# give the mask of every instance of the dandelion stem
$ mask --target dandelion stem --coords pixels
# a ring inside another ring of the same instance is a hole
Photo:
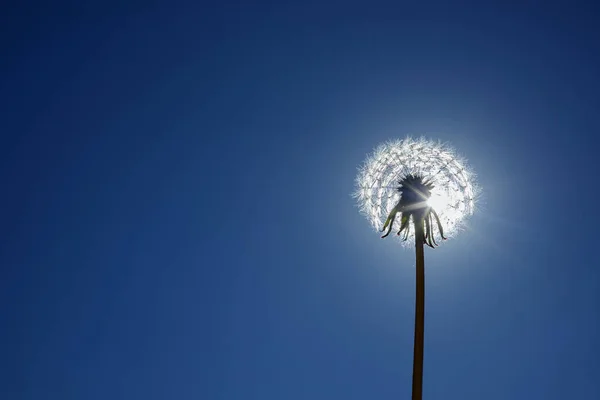
[[[415,236],[416,258],[416,291],[415,314],[414,354],[413,365],[412,400],[422,400],[423,361],[424,337],[424,303],[425,287],[424,282],[425,278],[424,269],[424,234],[423,221],[414,214]]]

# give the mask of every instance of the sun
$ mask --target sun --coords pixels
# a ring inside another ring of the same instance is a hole
[[[444,214],[447,212],[448,204],[449,202],[447,196],[441,191],[437,191],[433,188],[431,196],[427,201],[428,206],[433,208],[437,211]]]
[[[464,206],[455,198],[457,195],[455,191],[452,191],[445,188],[434,188],[432,191],[431,196],[427,201],[427,205],[435,210],[442,218],[449,228],[454,229],[469,215],[468,208]]]

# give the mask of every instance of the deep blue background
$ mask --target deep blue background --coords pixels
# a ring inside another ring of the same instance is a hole
[[[4,7],[0,19],[0,185],[0,399],[398,399],[410,397],[414,294],[413,254],[372,231],[350,197],[357,166],[379,142],[413,133],[451,142],[470,161],[485,192],[466,232],[437,250],[427,252],[426,334],[424,395],[426,399],[600,399],[600,259],[597,244],[600,38],[599,12],[591,2],[537,3],[495,7],[453,2],[363,4],[342,2],[285,4],[145,2],[141,5],[41,2]]]

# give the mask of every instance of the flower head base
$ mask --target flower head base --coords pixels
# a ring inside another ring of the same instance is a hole
[[[427,202],[431,196],[431,191],[434,187],[431,183],[424,180],[418,175],[409,174],[398,182],[400,186],[396,189],[401,195],[399,204],[402,208],[407,210],[420,208],[422,209],[427,207]]]
[[[389,228],[384,237],[388,235],[391,230],[396,213],[401,212],[400,230],[398,234],[404,233],[400,238],[408,245],[413,241],[406,241],[414,236],[410,229],[410,222],[421,224],[425,243],[432,247],[437,244],[435,240],[436,235],[444,239],[455,235],[464,222],[465,218],[473,213],[478,190],[474,180],[474,175],[467,167],[465,161],[458,157],[452,148],[444,144],[423,139],[406,138],[381,144],[367,159],[359,171],[356,181],[356,189],[354,195],[362,212],[377,230],[384,231]]]
[[[443,233],[443,228],[436,212],[427,202],[431,196],[431,190],[435,188],[431,183],[424,181],[421,177],[409,174],[403,180],[399,182],[400,186],[397,190],[402,194],[398,203],[392,210],[387,218],[382,231],[387,228],[387,232],[381,238],[387,237],[391,231],[397,213],[401,212],[401,224],[400,229],[397,234],[400,236],[404,230],[403,240],[406,241],[409,237],[411,216],[415,229],[415,235],[421,235],[420,239],[424,243],[433,248],[437,245],[433,231],[433,217],[435,217],[440,235],[442,239],[446,239]]]

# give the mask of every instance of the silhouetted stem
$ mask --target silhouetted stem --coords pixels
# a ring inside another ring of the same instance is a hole
[[[424,236],[423,221],[418,221],[415,217],[415,236],[416,258],[416,291],[415,314],[415,323],[414,346],[412,396],[412,400],[422,400],[423,361],[424,337],[424,297],[425,287],[424,282],[425,278],[424,273]]]

